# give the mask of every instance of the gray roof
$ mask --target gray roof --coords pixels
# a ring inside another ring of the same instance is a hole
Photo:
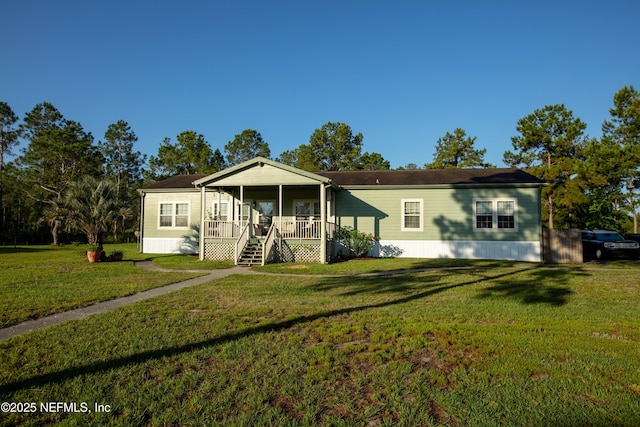
[[[409,170],[359,171],[344,171],[316,172],[316,174],[329,179],[334,183],[340,186],[369,186],[382,185],[401,186],[424,185],[487,185],[522,184],[545,185],[543,181],[519,169],[501,168],[491,168],[487,169],[443,169]],[[194,174],[192,175],[179,175],[147,185],[142,190],[165,189],[188,189],[195,188],[193,183],[210,175]]]
[[[415,185],[458,185],[481,184],[529,184],[544,185],[543,181],[519,169],[503,168],[475,169],[455,169],[399,170],[365,171],[316,172],[317,174],[331,179],[340,186],[357,186],[390,185],[406,186]]]
[[[192,174],[190,175],[179,175],[175,176],[147,185],[142,188],[143,190],[158,189],[184,189],[191,188],[195,189],[193,182],[208,175],[200,174]]]

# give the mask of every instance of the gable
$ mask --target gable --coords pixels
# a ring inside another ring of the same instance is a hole
[[[292,167],[262,157],[258,157],[235,166],[205,177],[194,182],[197,187],[206,186],[264,186],[284,184],[285,185],[309,185],[325,183],[329,184],[331,180],[323,176],[305,171]]]
[[[277,185],[281,184],[292,185],[320,184],[318,180],[266,164],[259,166],[255,166],[230,174],[226,174],[216,179],[213,179],[205,185],[227,186],[254,185]]]

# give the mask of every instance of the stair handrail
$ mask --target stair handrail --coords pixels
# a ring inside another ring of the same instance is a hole
[[[249,224],[247,223],[242,230],[238,238],[235,243],[235,252],[234,265],[238,265],[242,252],[247,243],[249,239]]]
[[[261,265],[264,266],[273,248],[275,241],[276,232],[276,227],[273,223],[267,233],[266,237],[262,246],[262,256]]]

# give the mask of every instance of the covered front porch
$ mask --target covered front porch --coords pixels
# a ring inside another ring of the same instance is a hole
[[[272,218],[273,222],[267,226],[257,223],[248,223],[244,221],[229,221],[209,220],[205,221],[204,232],[200,234],[204,239],[204,255],[201,259],[234,260],[235,264],[254,265],[262,265],[272,262],[309,262],[322,263],[327,262],[329,255],[333,250],[333,238],[335,234],[335,224],[327,221],[324,228],[320,220],[310,219],[300,219],[279,216]],[[325,259],[321,256],[325,253]]]
[[[333,251],[333,241],[335,232],[333,199],[337,188],[326,178],[264,159],[255,159],[230,169],[208,176],[194,183],[201,190],[200,259],[233,260],[237,264],[251,265],[282,261],[326,263]]]

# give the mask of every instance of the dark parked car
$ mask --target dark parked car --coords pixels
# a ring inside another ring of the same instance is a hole
[[[628,240],[632,240],[640,243],[640,234],[625,234],[624,237]]]
[[[611,257],[624,257],[633,259],[637,259],[640,255],[640,243],[633,240],[629,240],[624,238],[618,233],[614,231],[600,230],[582,230],[583,255],[585,259],[590,258],[601,259]]]

